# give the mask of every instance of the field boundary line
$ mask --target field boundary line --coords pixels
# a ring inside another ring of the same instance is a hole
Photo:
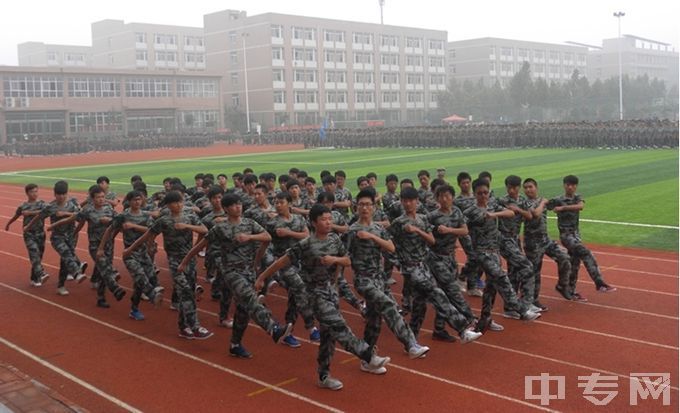
[[[133,413],[142,413],[142,411],[107,393],[95,386],[62,369],[12,342],[8,341],[4,337],[0,336],[0,343],[41,365],[76,383],[77,384],[107,400],[119,407]]]
[[[644,227],[662,229],[667,229],[680,230],[680,227],[667,225],[655,224],[633,223],[629,222],[609,221],[605,220],[591,219],[579,218],[580,223],[581,222],[596,223],[614,225],[618,225],[640,227]],[[552,216],[548,216],[548,219],[554,220],[558,218],[553,216]]]
[[[181,356],[227,373],[260,386],[269,388],[297,400],[302,401],[331,412],[342,413],[342,410],[333,407],[314,400],[302,395],[276,386],[256,378],[207,360],[165,344],[148,338],[138,334],[70,308],[27,292],[0,281],[0,286],[41,302],[58,308],[62,310],[90,321],[118,332],[137,339],[148,344],[158,347],[175,354]]]

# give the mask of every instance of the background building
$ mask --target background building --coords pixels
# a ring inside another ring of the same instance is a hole
[[[338,126],[361,123],[373,119],[384,119],[386,123],[423,122],[428,110],[437,107],[436,93],[446,89],[445,51],[447,32],[440,31],[269,13],[249,17],[244,11],[227,10],[204,15],[204,32],[207,54],[207,64],[211,71],[224,73],[223,89],[224,101],[234,111],[246,112],[246,88],[251,122],[267,127],[285,125],[319,124],[325,117]]]
[[[43,67],[47,66],[52,67],[92,67],[92,48],[88,46],[60,45],[37,42],[26,42],[18,45],[18,58],[19,66],[24,66]]]
[[[621,48],[622,64],[622,73],[631,77],[647,75],[651,79],[657,78],[664,81],[667,87],[678,83],[679,73],[678,69],[679,55],[670,44],[630,35],[624,35],[620,38],[607,39],[603,40],[601,48],[594,48],[589,52],[588,61],[588,79],[605,79],[619,76],[618,59],[619,47]]]
[[[468,80],[476,82],[482,79],[486,85],[492,85],[498,81],[503,88],[521,68],[524,62],[529,62],[533,79],[542,78],[549,82],[564,82],[570,79],[575,69],[582,75],[586,74],[588,48],[581,46],[564,45],[487,37],[483,38],[455,41],[449,42],[447,46],[448,54],[448,63],[447,70],[449,78],[463,81]]]
[[[0,144],[14,138],[35,137],[101,137],[142,133],[172,133],[213,131],[220,127],[223,118],[220,88],[221,76],[195,73],[147,72],[86,68],[48,68],[6,67],[0,66],[0,126]]]

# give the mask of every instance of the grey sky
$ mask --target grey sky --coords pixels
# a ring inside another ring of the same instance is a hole
[[[386,0],[384,15],[386,24],[446,30],[450,41],[486,36],[560,43],[569,40],[600,46],[602,38],[617,37],[617,22],[612,15],[614,11],[623,11],[627,14],[622,21],[622,32],[673,44],[678,51],[678,19],[680,7],[678,2],[665,0],[573,0],[569,1],[537,0],[508,1],[504,0],[451,1],[445,0]],[[125,21],[202,27],[203,14],[228,9],[246,10],[249,15],[272,12],[378,23],[380,19],[378,0],[344,0],[338,1],[316,0],[228,0],[169,1],[147,0],[84,1],[8,0],[1,7],[3,18],[0,28],[0,65],[17,65],[16,44],[27,41],[40,41],[48,43],[90,45],[90,23],[104,19],[120,19]]]

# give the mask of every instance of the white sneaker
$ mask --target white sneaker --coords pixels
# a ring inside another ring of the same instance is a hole
[[[32,279],[31,284],[32,286],[37,287],[41,287],[42,285],[43,284],[39,281],[33,281]]]
[[[57,289],[57,294],[61,296],[65,296],[69,295],[69,291],[64,287],[63,286],[58,288]]]
[[[219,321],[219,325],[222,327],[229,328],[233,328],[233,319],[227,319]]]
[[[46,280],[50,278],[50,275],[48,273],[44,273],[42,274],[40,279],[41,283],[45,283]]]
[[[368,363],[371,368],[376,368],[383,367],[391,361],[390,357],[386,356],[384,357],[378,356],[375,354],[373,354],[369,363]]]
[[[66,277],[66,281],[72,281],[74,280],[74,276],[72,274],[68,274]]]
[[[531,311],[535,313],[541,313],[543,310],[537,306],[532,304],[529,307],[529,311]]]
[[[503,317],[510,319],[514,319],[517,320],[521,319],[521,316],[519,312],[510,310],[511,311],[504,311],[503,313]]]
[[[542,315],[539,313],[535,312],[528,310],[530,311],[526,311],[522,316],[522,319],[528,321],[532,321],[540,317]]]
[[[456,282],[458,285],[461,292],[466,292],[467,290],[467,282],[463,280],[456,280]]]
[[[467,291],[468,296],[477,297],[482,297],[483,295],[483,291],[477,288],[474,288]]]
[[[412,359],[416,359],[425,357],[426,353],[430,350],[430,348],[426,346],[422,346],[416,343],[408,350],[409,358]]]
[[[87,277],[84,273],[80,272],[75,277],[75,281],[78,283],[80,283],[84,281]],[[98,288],[98,285],[97,286]]]
[[[369,374],[381,375],[385,374],[387,371],[386,367],[373,368],[366,362],[362,360],[361,359],[360,366],[360,370],[364,372],[371,373]]]
[[[482,334],[481,332],[476,332],[470,328],[466,329],[464,332],[460,334],[461,342],[462,344],[466,344],[476,340],[483,335]]]
[[[199,251],[198,255],[199,257],[204,258],[206,255],[206,251],[204,250],[200,250],[202,251]]]
[[[343,384],[341,381],[330,376],[325,376],[324,380],[320,380],[318,381],[318,385],[320,388],[324,388],[336,391],[341,389],[343,388]]]
[[[504,327],[493,320],[492,319],[488,327],[489,330],[497,332],[504,331]]]
[[[145,294],[143,292],[140,297],[141,300],[145,301],[149,301],[149,297]]]

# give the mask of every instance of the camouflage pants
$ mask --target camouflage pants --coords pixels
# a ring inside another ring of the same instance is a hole
[[[254,288],[255,275],[250,269],[240,268],[227,268],[223,276],[226,285],[233,293],[234,298],[236,302],[236,308],[232,333],[231,343],[236,344],[240,344],[248,324],[248,320],[251,319],[259,326],[269,333],[275,324],[269,309],[261,304],[257,300],[257,294]]]
[[[438,287],[442,289],[453,306],[471,323],[476,319],[469,305],[465,299],[456,280],[457,276],[457,264],[453,256],[444,256],[430,253],[426,259],[426,263],[437,283]],[[446,321],[437,314],[434,323],[434,327],[435,331],[439,331],[444,330]]]
[[[148,297],[152,298],[154,286],[152,283],[153,278],[155,277],[153,263],[146,252],[137,250],[131,256],[124,260],[124,263],[133,280],[133,293],[131,297],[132,308],[137,309],[141,300],[142,294],[146,294]]]
[[[311,329],[314,325],[314,319],[313,310],[310,304],[306,287],[299,273],[299,269],[295,266],[291,265],[279,271],[279,277],[287,289],[288,293],[288,302],[285,317],[286,323],[295,323],[298,313],[303,318],[304,324],[306,329]]]
[[[104,254],[102,258],[97,259],[96,255],[99,244],[98,242],[90,242],[88,248],[89,253],[95,265],[91,281],[98,283],[97,292],[97,297],[102,300],[105,296],[105,292],[107,288],[113,293],[119,286],[115,279],[113,264],[113,245],[111,242],[107,243],[104,249]]]
[[[424,264],[415,264],[413,265],[402,265],[402,273],[411,286],[413,294],[413,311],[410,321],[410,327],[416,337],[424,319],[427,302],[432,303],[438,316],[445,320],[452,328],[461,333],[468,327],[469,323],[464,315],[461,314],[451,303],[442,289],[438,287],[432,275]]]
[[[459,279],[466,281],[468,290],[477,288],[477,280],[481,277],[482,271],[481,267],[477,259],[476,260],[477,255],[472,245],[471,238],[467,235],[458,238],[461,245],[467,257],[466,262],[459,275]]]
[[[78,273],[80,269],[80,261],[75,253],[75,238],[66,236],[52,236],[50,239],[51,245],[60,257],[60,267],[58,287],[63,287],[66,280],[67,275],[71,274],[74,275]]]
[[[504,309],[511,311],[515,311],[524,314],[527,308],[519,302],[515,292],[512,287],[506,272],[502,269],[500,257],[499,253],[494,251],[477,251],[479,261],[487,277],[482,299],[482,308],[479,323],[480,327],[486,326],[491,319],[491,315],[497,291],[504,301]]]
[[[212,284],[215,288],[219,297],[219,308],[218,317],[220,321],[227,319],[233,296],[233,293],[226,278],[226,273],[230,270],[224,267],[221,257],[215,257],[216,273],[215,272],[216,277]]]
[[[340,313],[339,307],[337,290],[333,288],[325,288],[327,289],[316,288],[313,292],[312,298],[314,314],[319,322],[320,341],[317,359],[318,366],[317,370],[320,378],[328,375],[330,371],[330,363],[335,350],[335,346],[336,342],[340,343],[345,350],[353,354],[366,362],[370,361],[372,353],[372,348],[369,344],[355,336]]]
[[[555,241],[551,240],[547,237],[541,238],[524,238],[524,248],[526,256],[532,263],[534,275],[534,285],[535,291],[534,296],[534,300],[538,299],[540,293],[541,279],[541,272],[543,261],[543,256],[546,255],[555,261],[558,267],[558,285],[565,287],[569,287],[569,280],[571,269],[571,265],[569,257],[566,251],[559,247]]]
[[[520,301],[523,306],[528,307],[533,304],[535,288],[534,276],[532,264],[524,254],[520,248],[518,239],[502,236],[500,242],[500,254],[506,260],[508,269],[508,277],[513,288],[518,296],[521,290],[521,296]]]
[[[31,281],[40,281],[42,276],[44,273],[44,269],[42,265],[42,260],[45,248],[45,242],[46,238],[44,232],[39,233],[25,232],[24,231],[23,236],[24,243],[26,247],[31,265]]]
[[[173,280],[173,304],[177,305],[178,313],[178,326],[180,330],[187,327],[194,329],[199,326],[196,308],[195,286],[196,278],[196,260],[192,259],[186,267],[183,273],[176,270],[184,257],[183,255],[167,255],[170,272]]]
[[[569,281],[570,291],[575,291],[578,278],[578,272],[582,261],[590,277],[598,288],[605,283],[600,271],[596,260],[592,253],[582,242],[578,232],[560,233],[560,240],[562,244],[567,250],[569,254],[571,263],[571,269],[569,277]]]
[[[355,274],[354,281],[354,285],[358,293],[363,296],[366,302],[366,324],[364,332],[364,339],[372,348],[376,345],[380,332],[383,318],[388,327],[399,341],[403,344],[406,351],[416,343],[416,339],[413,333],[399,312],[397,304],[382,279],[370,277],[370,274],[364,275]]]
[[[361,301],[354,293],[348,283],[345,277],[344,272],[344,267],[341,267],[340,273],[337,278],[337,284],[339,292],[340,297],[348,303],[353,307],[358,310],[361,308]]]

